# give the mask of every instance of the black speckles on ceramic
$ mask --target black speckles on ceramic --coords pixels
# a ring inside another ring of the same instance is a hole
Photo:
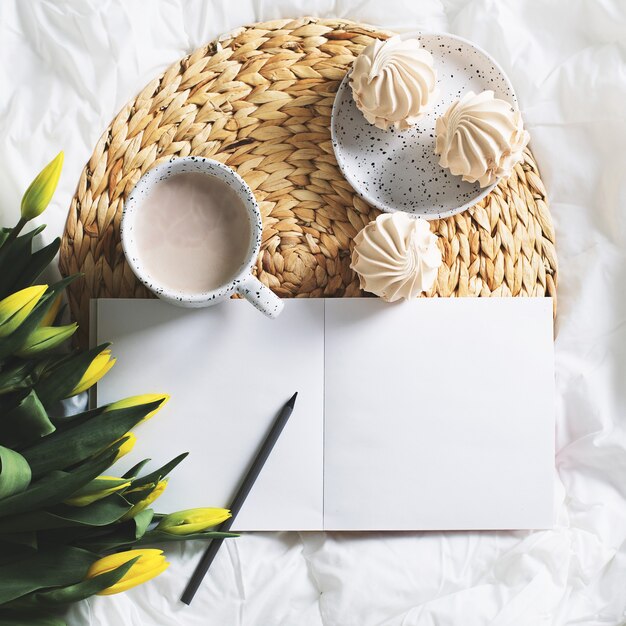
[[[246,298],[253,306],[266,315],[271,318],[276,318],[280,313],[284,306],[283,301],[276,296],[273,292],[254,277],[250,277],[250,280],[239,287],[238,292]]]
[[[487,90],[493,90],[496,97],[506,100],[517,106],[515,95],[509,80],[494,60],[470,42],[447,34],[418,34],[421,45],[433,55],[439,93],[432,107],[414,126],[404,131],[382,130],[368,122],[355,104],[347,75],[338,89],[332,112],[331,127],[333,148],[341,171],[357,193],[366,201],[385,212],[402,211],[429,219],[449,216],[467,209],[483,198],[494,188],[495,184],[481,189],[478,183],[465,182],[438,164],[439,156],[435,154],[435,122],[453,102],[469,91],[477,93]]]
[[[212,305],[239,292],[258,309],[273,319],[283,309],[283,302],[269,289],[254,277],[251,273],[260,249],[262,237],[262,220],[254,194],[245,182],[234,170],[220,162],[202,157],[189,156],[187,157],[174,157],[154,167],[144,174],[127,198],[123,208],[120,229],[122,245],[128,264],[141,283],[162,299],[177,305],[189,307],[200,307]],[[143,268],[134,237],[135,216],[147,194],[155,184],[170,177],[185,172],[197,172],[214,176],[229,186],[241,200],[247,211],[250,224],[250,241],[247,256],[234,279],[215,290],[190,294],[189,292],[172,290],[164,287]]]

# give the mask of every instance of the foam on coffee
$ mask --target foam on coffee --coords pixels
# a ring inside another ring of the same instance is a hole
[[[238,274],[249,253],[251,228],[247,210],[235,191],[215,176],[194,172],[184,172],[169,177],[157,183],[138,206],[134,230],[137,252],[144,269],[157,283],[169,289],[191,294],[211,291],[229,282]]]

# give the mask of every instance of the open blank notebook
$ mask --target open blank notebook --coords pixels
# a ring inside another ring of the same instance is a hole
[[[501,298],[423,299],[392,305],[375,298],[347,299],[290,299],[277,320],[267,319],[243,300],[230,300],[208,309],[181,309],[157,300],[98,300],[92,308],[92,339],[111,342],[118,363],[96,388],[99,405],[142,392],[167,392],[173,397],[159,414],[136,428],[138,440],[134,451],[119,462],[121,472],[142,458],[152,458],[151,469],[186,450],[191,454],[171,473],[169,483],[156,508],[161,512],[204,506],[228,506],[247,467],[284,402],[298,390],[295,410],[234,525],[239,530],[374,530],[523,529],[551,527],[554,448],[552,301],[546,298]]]

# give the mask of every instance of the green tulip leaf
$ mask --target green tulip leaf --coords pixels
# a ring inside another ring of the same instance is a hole
[[[71,532],[75,532],[76,528],[81,526],[92,527],[105,527],[114,524],[130,510],[131,506],[120,494],[113,494],[87,506],[81,507],[74,507],[69,505],[61,504],[54,506],[47,510],[35,511],[3,518],[0,519],[0,535],[21,530],[27,530],[40,531],[48,529],[69,528]]]
[[[18,290],[13,288],[15,284],[28,264],[32,255],[32,240],[45,229],[45,225],[42,225],[23,235],[19,236],[12,241],[8,242],[0,248],[0,267],[2,267],[2,272],[0,272],[0,300]]]
[[[22,389],[28,389],[32,387],[31,373],[34,368],[34,363],[30,361],[20,361],[13,364],[0,372],[0,396]]]
[[[52,587],[71,585],[83,580],[91,564],[99,558],[96,554],[71,546],[58,546],[44,550],[18,561],[0,566],[0,605],[37,590]]]
[[[67,397],[77,385],[95,357],[110,345],[109,343],[104,343],[90,350],[76,353],[67,358],[50,370],[44,373],[35,388],[44,405],[48,406]]]
[[[5,502],[28,489],[31,479],[31,469],[25,458],[17,452],[6,447],[0,446],[0,500],[5,498]],[[4,509],[4,501],[0,507],[0,509]]]
[[[125,478],[135,478],[147,463],[149,463],[151,459],[145,459],[130,468],[122,477]]]
[[[154,510],[147,508],[137,514],[133,517],[133,521],[135,525],[135,539],[139,539],[145,534],[149,527],[152,521],[154,514]]]
[[[151,524],[154,514],[153,509],[144,509],[132,518],[113,527],[104,532],[91,532],[81,535],[74,543],[79,546],[94,552],[111,552],[121,547],[134,545],[144,536]]]
[[[0,403],[3,409],[6,408],[3,402],[12,401],[2,397],[14,392],[21,390],[33,388],[43,373],[67,359],[66,355],[49,355],[39,357],[36,359],[17,359],[11,360],[4,370],[0,371]],[[7,338],[13,340],[13,334]],[[3,344],[1,339],[0,344],[0,350]],[[83,414],[79,414],[71,417],[76,417]]]
[[[41,542],[50,545],[71,545],[87,549],[93,552],[103,553],[103,550],[92,549],[88,543],[93,541],[97,541],[100,537],[108,535],[111,531],[111,527],[117,527],[117,525],[112,526],[100,527],[90,527],[84,526],[69,528],[62,528],[40,531]]]
[[[97,408],[77,413],[65,415],[53,415],[51,418],[56,427],[59,432],[78,425],[87,421],[94,417],[103,413],[106,407],[97,407]]]
[[[22,607],[34,606],[41,607],[52,607],[65,605],[83,600],[108,588],[120,581],[140,557],[136,557],[110,571],[65,587],[35,592],[19,599],[13,604]]]
[[[96,537],[91,539],[79,542],[80,547],[98,552],[114,552],[124,549],[132,549],[151,546],[160,545],[165,542],[178,542],[199,539],[204,540],[234,538],[239,537],[236,533],[212,531],[193,533],[186,535],[175,535],[156,530],[152,530],[145,533],[142,537],[135,539],[119,531],[110,534],[100,538]]]
[[[163,478],[169,474],[179,463],[187,457],[189,453],[186,452],[179,455],[158,469],[142,477],[134,479],[130,488],[133,489],[153,483],[155,485]]]
[[[106,526],[117,521],[129,510],[130,506],[122,496],[114,493],[109,496],[84,507],[74,507],[62,504],[53,509],[54,515],[61,519],[73,522],[77,524],[91,526]]]
[[[240,537],[237,533],[213,531],[208,531],[191,533],[184,535],[176,535],[155,529],[148,532],[133,545],[138,546],[143,546],[156,544],[160,544],[164,542],[170,542],[183,541],[195,539],[202,539],[207,540],[219,538],[231,538]]]
[[[105,490],[115,488],[130,482],[122,478],[108,477],[110,478],[98,477],[74,493],[71,497],[73,498],[85,496],[91,496]],[[118,493],[122,493],[121,488]]]
[[[99,413],[90,419],[74,425],[70,424],[67,428],[53,433],[34,445],[22,451],[24,456],[28,460],[35,478],[54,470],[66,468],[82,461],[98,453],[126,435],[144,416],[159,406],[160,401]]]
[[[13,533],[3,534],[2,541],[8,543],[27,547],[33,549],[38,549],[38,542],[36,532],[21,530]]]
[[[62,501],[86,484],[95,478],[111,465],[117,454],[119,443],[111,447],[106,454],[101,454],[89,461],[79,466],[71,472],[54,471],[32,484],[25,490],[5,498],[2,502],[0,508],[0,518],[27,512],[54,505]]]
[[[35,536],[33,540],[34,533],[17,533],[4,536],[0,540],[0,566],[6,564],[20,560],[29,556],[37,552],[38,544]]]
[[[36,550],[28,547],[15,544],[11,544],[0,542],[0,566],[20,560],[37,552]]]
[[[134,489],[132,486],[126,490],[123,496],[131,505],[135,505],[144,500],[156,489],[158,483],[150,483],[147,485],[143,485],[139,488]]]
[[[52,261],[59,250],[61,241],[58,236],[53,242],[33,253],[25,266],[11,287],[11,291],[14,292],[29,286],[35,282]]]
[[[55,427],[49,418],[35,391],[31,390],[19,403],[16,407],[0,416],[0,444],[15,447],[21,447],[30,444],[55,431]]]
[[[68,626],[67,622],[62,618],[49,615],[49,611],[44,613],[38,612],[13,610],[5,611],[0,608],[0,626]]]

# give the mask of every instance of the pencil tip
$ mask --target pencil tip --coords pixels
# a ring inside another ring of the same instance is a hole
[[[298,393],[299,392],[295,392],[291,398],[289,400],[286,405],[293,409]]]

